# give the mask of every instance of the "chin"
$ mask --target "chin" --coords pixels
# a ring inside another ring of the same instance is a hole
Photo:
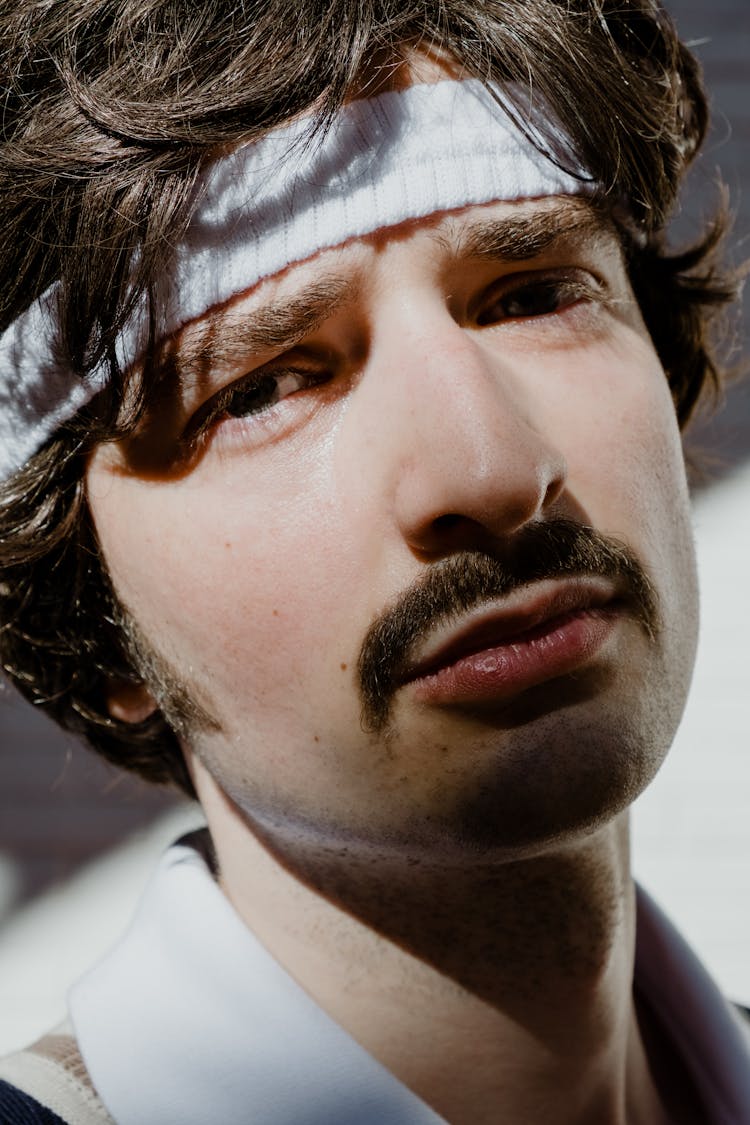
[[[418,764],[424,776],[432,772],[429,806],[422,821],[426,835],[442,833],[443,843],[476,852],[500,851],[512,859],[552,844],[584,836],[619,817],[649,784],[665,759],[681,717],[689,684],[691,663],[677,652],[667,666],[663,656],[659,659],[621,662],[575,677],[568,676],[523,693],[509,705],[467,710],[452,708],[430,716],[429,744],[443,748],[440,776],[434,774],[435,754],[422,753]],[[418,744],[420,722],[413,713],[398,723],[392,749]]]
[[[602,700],[578,699],[566,707],[544,710],[530,701],[493,723],[490,717],[474,718],[462,738],[456,738],[458,724],[454,724],[450,765],[439,778],[434,776],[425,815],[411,821],[412,840],[418,847],[423,830],[426,849],[456,848],[474,854],[501,853],[507,859],[519,858],[549,846],[582,838],[620,816],[650,783],[666,756],[680,715],[659,711],[656,716],[642,708],[602,707]]]

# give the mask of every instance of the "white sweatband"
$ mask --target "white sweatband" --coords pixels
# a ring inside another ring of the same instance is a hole
[[[474,204],[589,192],[595,187],[560,137],[560,160],[576,171],[566,172],[529,141],[481,82],[445,80],[346,104],[323,134],[310,136],[310,118],[303,118],[213,163],[204,174],[200,199],[183,242],[176,248],[172,275],[161,283],[156,336],[161,339],[274,274],[321,251],[399,223]],[[108,367],[106,362],[82,379],[58,361],[57,287],[55,283],[0,336],[0,480],[19,468],[57,428],[105,385]],[[117,340],[118,362],[125,368],[135,363],[146,345],[146,299]],[[539,134],[530,120],[529,133]]]

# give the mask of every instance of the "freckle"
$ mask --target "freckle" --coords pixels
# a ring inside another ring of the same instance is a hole
[[[278,617],[278,611],[277,609],[273,609],[272,614],[274,617]]]
[[[341,663],[340,667],[342,671],[346,671],[348,667],[349,666],[345,663]]]
[[[232,545],[231,542],[227,541],[229,542],[225,542],[225,548],[227,549],[231,549]]]
[[[314,741],[315,743],[319,743],[320,741],[320,739],[318,735],[314,735]]]

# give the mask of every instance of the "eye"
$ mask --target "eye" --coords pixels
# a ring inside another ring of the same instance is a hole
[[[276,404],[286,397],[312,384],[310,373],[283,369],[263,372],[227,389],[226,394],[222,394],[221,408],[223,413],[234,418],[245,417],[259,413]]]
[[[326,369],[313,369],[277,367],[256,370],[224,388],[203,405],[192,418],[185,433],[184,442],[187,447],[194,448],[197,442],[224,421],[236,420],[259,424],[265,421],[265,415],[271,415],[274,408],[297,393],[321,384],[331,377]]]
[[[559,313],[585,299],[592,299],[597,296],[597,288],[594,281],[572,276],[552,277],[547,276],[504,287],[500,293],[496,293],[484,306],[477,317],[478,325],[483,326],[506,320],[542,317]]]

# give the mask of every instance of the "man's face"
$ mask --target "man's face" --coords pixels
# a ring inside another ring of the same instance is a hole
[[[95,451],[88,470],[88,497],[105,559],[118,594],[151,648],[219,724],[191,730],[188,745],[254,825],[280,842],[457,852],[482,848],[508,856],[589,828],[621,810],[653,775],[673,736],[688,685],[695,643],[696,590],[681,446],[667,383],[631,293],[617,240],[582,201],[548,199],[477,207],[388,230],[325,252],[263,283],[221,312],[184,330],[170,360],[175,373],[134,439]]]

